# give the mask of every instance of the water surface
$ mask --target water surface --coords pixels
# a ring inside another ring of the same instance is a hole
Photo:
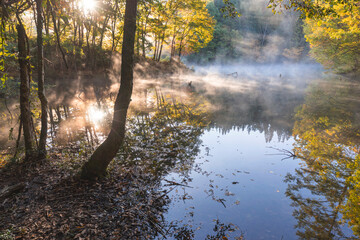
[[[194,239],[201,239],[224,236],[231,238],[243,236],[247,239],[297,239],[301,238],[322,239],[335,239],[352,238],[353,234],[345,219],[343,224],[339,224],[342,218],[341,206],[346,203],[344,179],[348,177],[338,174],[344,170],[338,169],[341,156],[331,155],[332,163],[326,167],[337,173],[335,179],[331,179],[331,187],[317,180],[318,176],[303,177],[313,166],[306,160],[328,162],[315,154],[326,154],[324,149],[311,152],[311,140],[305,138],[309,132],[303,136],[298,133],[299,124],[305,121],[300,115],[310,106],[314,108],[314,112],[329,119],[341,117],[345,104],[350,112],[357,114],[358,92],[347,92],[353,87],[339,78],[335,80],[325,75],[308,76],[304,73],[300,79],[293,76],[258,76],[255,80],[240,76],[230,76],[225,79],[210,79],[206,84],[206,79],[191,83],[212,105],[210,125],[200,137],[201,147],[190,171],[171,174],[165,178],[178,183],[184,183],[187,187],[179,187],[170,194],[172,201],[165,217],[168,221],[194,230]],[[339,109],[332,115],[331,111],[322,112],[325,103],[331,109]],[[326,137],[330,145],[340,145],[336,140]],[[219,236],[219,226],[230,230]],[[337,198],[335,192],[344,193],[342,198]],[[343,145],[336,151],[342,151],[349,146]],[[347,161],[353,161],[357,149]],[[301,152],[301,147],[307,153],[306,158]],[[327,100],[336,98],[333,102]],[[298,152],[298,157],[293,156]],[[315,166],[313,171],[318,171]],[[324,140],[314,139],[320,142]]]
[[[360,193],[357,185],[360,138],[359,114],[360,88],[356,82],[337,76],[328,76],[312,65],[285,65],[243,66],[209,68],[184,76],[178,76],[166,80],[136,79],[128,121],[126,140],[114,163],[124,168],[152,174],[154,178],[151,186],[132,186],[134,193],[152,192],[164,199],[161,206],[153,209],[148,221],[136,229],[148,238],[189,239],[242,239],[349,239],[358,233],[356,229],[358,207],[357,197]],[[75,172],[79,170],[81,164],[104,138],[109,131],[116,86],[112,86],[101,94],[84,94],[75,90],[73,94],[67,93],[66,101],[60,102],[61,96],[53,95],[51,130],[48,144],[54,156],[61,156],[63,162],[71,163]],[[2,126],[2,133],[8,133],[10,127],[14,128],[11,139],[3,134],[0,140],[7,147],[15,144],[17,125],[14,119],[6,126]],[[347,222],[355,228],[354,234]]]

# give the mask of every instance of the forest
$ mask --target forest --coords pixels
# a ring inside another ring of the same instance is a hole
[[[0,240],[25,239],[356,239],[360,238],[360,29],[360,3],[356,0],[323,0],[317,1],[285,0],[0,0]]]

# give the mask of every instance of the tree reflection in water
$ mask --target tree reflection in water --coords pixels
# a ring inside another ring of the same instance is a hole
[[[136,109],[137,104],[132,110],[136,113],[128,120],[128,133],[121,154],[121,159],[127,164],[144,164],[144,159],[147,159],[146,163],[148,170],[156,174],[164,175],[170,172],[185,173],[192,168],[193,162],[199,151],[199,146],[201,143],[200,136],[209,122],[207,114],[203,104],[198,101],[178,101],[174,95],[165,96],[157,93],[156,95],[157,99],[155,109],[151,108],[149,112],[142,109]]]
[[[295,139],[294,152],[302,161],[301,167],[297,169],[295,175],[288,174],[285,179],[288,184],[287,194],[293,201],[294,210],[293,214],[298,222],[296,226],[298,236],[303,239],[338,239],[346,237],[345,228],[341,225],[347,223],[351,225],[355,235],[360,236],[359,226],[360,222],[359,215],[360,204],[359,193],[359,149],[360,145],[359,104],[360,88],[357,83],[340,80],[333,80],[320,83],[311,89],[304,104],[296,115],[296,121],[293,132]]]
[[[196,230],[194,226],[182,220],[167,222],[164,216],[172,200],[167,196],[169,192],[180,190],[188,187],[188,172],[192,169],[201,144],[200,136],[209,123],[209,118],[204,103],[201,98],[181,99],[174,95],[161,94],[153,88],[152,92],[156,99],[153,104],[133,105],[132,114],[128,123],[128,133],[124,145],[119,154],[117,160],[110,166],[114,169],[118,168],[127,169],[130,179],[129,188],[125,191],[127,196],[123,195],[119,198],[119,214],[127,214],[138,216],[138,220],[131,219],[125,226],[135,226],[134,229],[127,229],[128,233],[122,233],[122,237],[145,237],[149,239],[171,237],[175,239],[194,239]],[[229,232],[234,232],[237,228],[231,224],[226,224],[217,219],[214,223],[213,234],[209,233],[206,239],[227,239]],[[174,172],[184,176],[183,181],[179,182],[170,181],[166,179],[167,175]],[[191,198],[184,190],[183,200]],[[135,209],[135,212],[129,213],[123,209]],[[125,217],[121,222],[127,222]],[[135,231],[139,234],[131,235]],[[241,233],[238,239],[242,238]],[[127,205],[123,206],[125,201]]]

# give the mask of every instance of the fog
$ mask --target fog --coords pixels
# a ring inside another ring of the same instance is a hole
[[[215,29],[213,42],[209,44],[209,48],[202,51],[197,55],[189,57],[189,61],[205,64],[209,63],[207,59],[211,55],[209,62],[218,64],[225,63],[240,63],[244,64],[255,63],[290,63],[307,62],[311,61],[308,57],[309,46],[305,40],[302,27],[303,23],[298,13],[287,11],[280,14],[274,14],[271,9],[267,8],[269,2],[266,0],[242,0],[235,4],[241,17],[233,19],[215,17],[218,22],[218,29]],[[184,56],[184,61],[188,58]]]
[[[251,126],[255,122],[262,123],[255,128],[265,131],[271,124],[275,125],[280,122],[288,122],[286,127],[277,126],[278,136],[291,136],[291,119],[297,104],[301,103],[307,85],[314,80],[323,78],[325,74],[321,66],[317,64],[300,63],[292,64],[259,64],[245,64],[237,63],[218,65],[201,66],[189,65],[192,71],[181,68],[171,70],[173,74],[163,74],[157,78],[154,77],[162,70],[152,67],[146,62],[147,66],[139,64],[135,67],[134,92],[132,99],[131,108],[143,111],[151,111],[156,103],[157,93],[184,101],[195,93],[205,98],[208,111],[213,113],[213,122],[225,132],[235,126],[244,128]],[[113,66],[107,73],[92,75],[85,73],[81,73],[76,76],[64,76],[54,80],[54,87],[47,92],[53,120],[59,123],[57,136],[58,142],[65,143],[69,140],[69,136],[75,136],[71,132],[85,132],[98,143],[98,135],[106,135],[109,129],[108,125],[111,121],[113,103],[119,87],[119,69],[120,63],[119,58],[115,58]],[[4,147],[9,147],[15,143],[19,121],[13,120],[2,121],[1,133],[2,137],[1,142]],[[9,107],[14,116],[18,116],[18,104],[12,100]],[[93,118],[100,113],[107,124]],[[227,114],[223,112],[233,111],[233,117],[224,119]],[[10,116],[3,105],[3,113],[4,119]],[[256,107],[257,115],[247,118]],[[143,69],[148,68],[147,74]]]
[[[232,64],[221,64],[202,66],[198,66],[194,65],[190,66],[199,74],[206,75],[218,74],[222,77],[229,77],[229,76],[237,78],[240,80],[243,78],[252,79],[263,80],[271,78],[278,78],[279,81],[284,80],[281,78],[288,78],[289,81],[293,81],[296,80],[300,81],[302,80],[306,82],[308,78],[312,79],[320,77],[323,75],[324,70],[320,64],[308,63],[290,63],[286,64],[280,63],[266,63],[262,64],[258,63],[253,64],[241,63],[237,63],[233,62]]]
[[[292,49],[293,30],[298,19],[298,15],[290,13],[275,16],[267,6],[267,0],[245,0],[240,3],[241,14],[239,30],[241,37],[233,40],[236,50],[242,53],[241,57],[227,61],[226,65],[218,62],[225,62],[220,60],[206,66],[193,64],[185,61],[187,65],[187,70],[180,62],[166,63],[157,63],[146,60],[136,64],[134,71],[134,92],[131,105],[132,110],[150,111],[155,107],[158,94],[167,95],[180,101],[185,101],[195,95],[204,97],[208,111],[213,115],[213,126],[219,127],[220,131],[225,132],[234,127],[254,129],[270,132],[277,131],[278,136],[289,137],[291,134],[293,110],[302,101],[305,88],[311,81],[325,77],[323,67],[310,60],[307,56]],[[50,86],[47,90],[51,120],[57,124],[51,131],[58,131],[53,137],[58,139],[58,143],[66,144],[69,139],[76,140],[74,132],[86,137],[96,144],[101,140],[101,135],[105,136],[109,130],[112,114],[113,103],[120,85],[121,56],[117,54],[113,54],[111,68],[101,72],[79,71],[75,73],[61,75],[46,81]],[[5,148],[14,145],[19,124],[13,119],[9,121],[5,104],[1,110],[6,121],[2,121],[0,141]],[[18,116],[18,104],[13,100],[9,107],[14,116]],[[233,116],[229,117],[225,112],[234,112]],[[100,114],[102,119],[97,118]]]

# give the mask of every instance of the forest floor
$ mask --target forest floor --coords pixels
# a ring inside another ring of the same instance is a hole
[[[0,239],[145,239],[151,238],[165,231],[158,223],[161,215],[168,200],[166,194],[156,188],[156,180],[153,174],[146,173],[141,167],[122,167],[118,165],[113,166],[107,178],[96,182],[89,182],[81,180],[76,174],[69,174],[70,171],[63,167],[64,163],[58,164],[62,159],[53,158],[44,160],[40,163],[31,165],[27,164],[17,165],[10,168],[2,169],[0,176],[0,188],[3,189],[0,195]],[[4,195],[9,186],[17,186],[10,194]]]

